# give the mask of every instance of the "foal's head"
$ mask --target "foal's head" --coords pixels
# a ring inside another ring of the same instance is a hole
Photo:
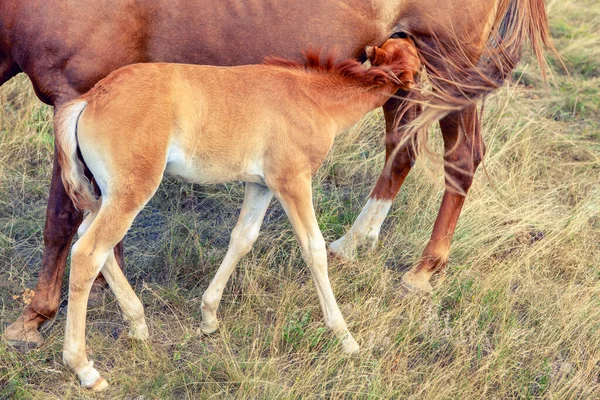
[[[398,78],[409,90],[414,86],[416,76],[419,72],[421,68],[421,63],[413,39],[408,38],[391,38],[387,40],[380,46],[368,46],[366,49],[366,54],[372,66],[379,67],[384,67],[396,63],[401,59],[403,68]]]

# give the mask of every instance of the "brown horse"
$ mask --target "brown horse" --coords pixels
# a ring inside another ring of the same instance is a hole
[[[328,278],[326,244],[319,229],[312,202],[311,177],[323,162],[336,136],[357,122],[368,112],[383,105],[397,90],[410,88],[421,66],[412,39],[391,39],[370,51],[372,67],[366,71],[357,60],[347,60],[335,65],[331,59],[322,65],[319,54],[309,54],[305,65],[277,58],[262,65],[222,67],[159,63],[137,64],[121,68],[99,82],[90,92],[58,109],[55,120],[55,134],[62,179],[68,194],[79,209],[91,211],[79,229],[80,237],[73,247],[69,284],[69,300],[63,356],[65,363],[77,373],[84,387],[100,391],[108,385],[88,360],[85,349],[85,324],[88,295],[96,276],[102,271],[131,325],[130,337],[143,340],[149,338],[143,307],[115,260],[113,249],[123,238],[136,216],[155,193],[165,173],[187,181],[206,184],[222,183],[237,180],[246,182],[246,192],[238,223],[232,233],[227,254],[202,299],[203,331],[212,334],[218,327],[216,312],[226,283],[240,259],[249,252],[258,235],[263,218],[273,195],[281,202],[294,229],[317,289],[326,324],[336,335],[347,353],[358,352],[358,345],[349,331],[337,304]],[[96,200],[78,155],[79,151],[100,190],[102,196]],[[242,105],[230,100],[238,97],[246,99]]]
[[[522,46],[528,37],[540,60],[542,44],[549,42],[544,0],[305,0],[246,0],[159,0],[147,1],[3,0],[0,4],[0,85],[21,71],[29,75],[38,98],[49,104],[59,106],[89,90],[96,82],[118,68],[131,63],[165,61],[197,64],[234,65],[258,63],[267,55],[298,57],[300,49],[317,47],[337,50],[341,58],[364,57],[365,46],[379,44],[395,33],[414,38],[435,91],[428,102],[448,103],[453,107],[426,116],[421,122],[429,122],[440,117],[446,152],[446,175],[451,183],[445,193],[430,241],[417,264],[404,278],[408,285],[430,291],[429,277],[447,264],[450,243],[465,197],[483,152],[475,99],[498,87],[519,58]],[[65,265],[71,241],[82,219],[82,213],[73,206],[60,181],[60,168],[55,159],[44,231],[44,252],[34,299],[19,318],[4,333],[9,342],[39,345],[44,341],[37,328],[54,315],[58,308]],[[402,141],[409,130],[405,127],[419,115],[419,106],[396,119],[397,110],[407,104],[403,91],[384,105],[386,124],[386,152],[389,166],[380,177],[363,211],[346,236],[331,245],[331,251],[345,257],[352,257],[359,245],[371,247],[376,243],[381,224],[413,163],[416,149],[413,142]],[[115,248],[116,259],[122,267],[122,244]]]

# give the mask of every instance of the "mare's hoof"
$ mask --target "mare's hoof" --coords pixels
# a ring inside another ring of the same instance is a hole
[[[38,330],[37,325],[29,323],[30,326],[26,326],[23,316],[20,316],[17,320],[7,327],[4,333],[4,337],[7,342],[18,350],[21,351],[27,351],[39,347],[44,343],[44,339]]]
[[[339,239],[329,244],[328,248],[331,255],[344,261],[351,262],[356,260],[356,248],[348,245],[347,240],[344,236]]]
[[[402,276],[402,282],[405,288],[410,292],[418,292],[427,294],[431,294],[433,290],[431,285],[426,277],[418,275],[411,271],[409,271]]]

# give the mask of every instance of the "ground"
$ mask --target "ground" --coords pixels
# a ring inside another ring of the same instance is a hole
[[[0,398],[284,398],[546,398],[600,398],[600,4],[595,0],[549,1],[552,32],[570,74],[563,73],[553,57],[550,81],[545,86],[531,57],[526,56],[508,83],[487,101],[483,133],[489,150],[484,167],[480,168],[458,225],[446,274],[433,279],[434,293],[430,296],[404,292],[399,278],[415,262],[430,234],[443,189],[442,173],[436,160],[420,160],[406,182],[383,227],[378,248],[350,264],[330,259],[331,283],[349,326],[362,348],[358,355],[346,356],[324,324],[315,289],[281,207],[274,200],[253,251],[243,259],[227,287],[219,313],[222,327],[213,335],[199,334],[201,297],[222,258],[244,194],[241,184],[201,187],[166,180],[126,237],[127,276],[146,307],[151,339],[146,343],[131,341],[119,309],[110,293],[88,315],[88,346],[94,363],[111,384],[105,395],[95,396],[80,388],[76,376],[63,365],[61,352],[65,320],[65,300],[57,318],[42,330],[47,342],[39,349],[22,354],[0,339]],[[51,109],[37,101],[25,76],[19,76],[0,88],[0,332],[19,315],[35,286],[43,246],[42,235],[53,148]],[[318,220],[328,242],[343,235],[362,208],[383,164],[383,130],[381,113],[375,112],[337,140],[335,148],[313,181]],[[431,146],[440,149],[439,132],[434,131]]]

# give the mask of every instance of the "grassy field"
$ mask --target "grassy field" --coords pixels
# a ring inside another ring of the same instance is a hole
[[[96,396],[80,388],[76,376],[63,365],[61,353],[65,320],[65,300],[57,319],[43,331],[47,341],[41,348],[22,355],[0,340],[0,398],[313,398],[399,398],[436,399],[505,398],[600,398],[600,3],[596,0],[550,1],[551,29],[571,75],[556,69],[548,87],[541,82],[537,68],[527,56],[506,86],[487,101],[483,133],[488,147],[487,175],[480,169],[459,222],[446,275],[433,279],[434,295],[404,294],[399,277],[416,261],[430,233],[444,186],[438,164],[421,160],[410,174],[383,228],[378,249],[351,264],[330,259],[330,275],[333,288],[350,328],[362,348],[357,356],[345,356],[323,322],[317,295],[288,222],[278,202],[273,202],[253,251],[243,259],[228,285],[219,311],[221,330],[209,336],[198,333],[201,297],[224,254],[244,194],[241,184],[201,187],[166,180],[126,238],[127,276],[145,305],[151,338],[146,344],[127,339],[127,328],[112,294],[88,314],[88,344],[95,364],[112,385],[104,395]],[[18,76],[0,89],[0,331],[17,317],[27,301],[26,288],[34,288],[43,248],[42,234],[53,150],[51,110],[37,101],[25,76]],[[339,139],[313,183],[318,218],[327,242],[341,237],[358,214],[383,165],[383,130],[381,113],[374,113]],[[433,148],[441,145],[437,132],[432,139]]]

